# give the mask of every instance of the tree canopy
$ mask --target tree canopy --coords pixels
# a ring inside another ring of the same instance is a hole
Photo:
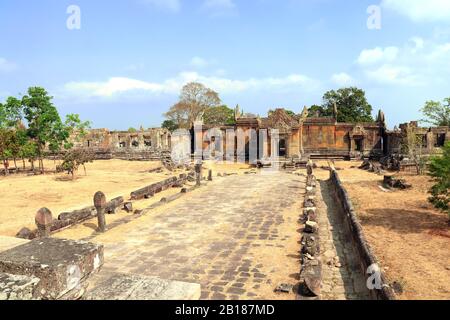
[[[450,97],[443,100],[443,102],[433,101],[431,100],[426,102],[424,107],[421,110],[426,118],[423,122],[429,123],[435,126],[450,126]]]
[[[172,121],[180,128],[190,128],[198,117],[204,114],[207,109],[220,106],[221,100],[218,93],[204,86],[202,83],[192,82],[185,85],[182,89],[178,102],[170,108],[170,110],[164,115],[167,119]]]
[[[8,163],[7,159],[13,159],[17,169],[16,158],[22,158],[25,167],[25,158],[29,158],[34,169],[33,160],[39,159],[39,166],[42,172],[44,171],[43,163],[44,149],[47,148],[53,152],[58,152],[64,148],[67,150],[73,147],[72,141],[86,134],[86,129],[90,126],[89,122],[82,122],[78,115],[70,114],[66,116],[65,122],[62,121],[58,112],[52,101],[53,97],[49,96],[45,89],[38,87],[32,87],[28,89],[27,94],[20,99],[13,97],[8,97],[5,103],[0,103],[0,156],[3,160],[6,174],[8,174]]]
[[[325,93],[323,97],[323,102],[321,106],[315,105],[309,109],[309,116],[311,117],[320,116],[318,117],[327,116],[333,116],[335,105],[337,109],[337,122],[344,122],[352,123],[363,122],[374,122],[372,115],[373,108],[368,102],[364,90],[354,87],[349,87],[347,88],[342,88],[336,91],[332,90]]]
[[[208,125],[214,125],[218,126],[223,125],[234,125],[235,123],[235,119],[234,110],[225,105],[221,105],[223,106],[211,107],[207,109],[206,108],[204,115],[203,120],[204,118],[204,123]]]

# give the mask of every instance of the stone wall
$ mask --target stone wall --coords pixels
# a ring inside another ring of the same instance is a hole
[[[370,290],[370,293],[373,299],[382,300],[394,300],[395,296],[392,289],[386,284],[386,280],[384,275],[382,272],[378,262],[369,245],[364,234],[362,227],[358,219],[352,203],[348,194],[340,179],[336,170],[332,169],[330,171],[330,179],[334,193],[333,197],[336,203],[340,208],[345,222],[348,226],[353,242],[352,244],[359,257],[361,270],[365,275],[369,267],[376,265],[379,267],[379,272],[382,288],[378,289]]]
[[[171,149],[171,135],[169,131],[165,129],[156,128],[154,129],[142,130],[134,132],[118,131],[110,131],[107,129],[97,129],[89,130],[88,134],[80,141],[74,141],[75,148],[81,148],[89,150],[95,153],[95,158],[99,160],[119,159],[126,160],[159,160],[161,156],[161,152],[166,151]]]

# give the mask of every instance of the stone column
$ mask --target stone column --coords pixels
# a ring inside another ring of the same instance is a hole
[[[212,172],[212,170],[209,170],[208,175],[208,181],[213,181]]]
[[[106,196],[101,192],[97,192],[94,196],[94,205],[97,211],[98,225],[98,231],[102,233],[104,233],[106,230],[105,210],[106,204]]]
[[[196,181],[196,186],[200,186],[201,185],[202,171],[202,163],[198,163],[195,165]]]
[[[50,210],[46,208],[42,208],[36,213],[35,217],[35,221],[38,231],[38,237],[41,238],[45,238],[50,237],[51,232],[51,228],[53,221],[52,214]]]

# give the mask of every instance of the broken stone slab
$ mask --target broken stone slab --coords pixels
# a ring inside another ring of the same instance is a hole
[[[19,275],[15,275],[3,273],[0,273],[0,301],[11,300],[37,300],[39,295],[37,290],[40,280],[39,278],[33,276]]]
[[[316,233],[318,230],[318,224],[315,222],[311,221],[307,221],[305,224],[305,230],[303,230],[307,233]]]
[[[316,204],[315,200],[311,199],[306,199],[304,203],[304,208],[315,208],[316,206]]]
[[[293,285],[289,284],[287,284],[283,283],[276,287],[275,292],[287,293],[291,293],[293,291],[294,287]]]
[[[84,298],[86,300],[199,300],[201,295],[201,288],[200,284],[164,280],[156,277],[149,277],[136,275],[122,274],[114,274],[107,279],[99,281],[92,289],[88,291]]]
[[[321,293],[322,275],[322,266],[319,260],[313,260],[305,263],[302,267],[300,276],[301,280],[300,290],[300,294],[307,297],[319,297]]]
[[[96,210],[94,206],[91,206],[80,210],[75,210],[71,212],[65,212],[61,213],[58,217],[58,220],[63,221],[70,220],[68,221],[75,222],[82,222],[96,216]]]
[[[126,202],[124,205],[123,210],[124,210],[128,213],[134,212],[133,211],[133,203],[131,202]]]
[[[25,244],[0,253],[0,273],[37,277],[41,280],[37,286],[38,294],[38,298],[49,300],[55,300],[66,294],[88,279],[90,275],[99,270],[103,263],[103,246],[85,242],[51,238],[45,238],[31,241]]]
[[[106,204],[105,211],[106,214],[115,214],[119,208],[123,206],[124,202],[124,198],[120,196],[112,200]]]

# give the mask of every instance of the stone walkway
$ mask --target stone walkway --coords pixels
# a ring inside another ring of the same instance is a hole
[[[101,273],[102,277],[115,272],[158,277],[169,280],[197,283],[202,285],[202,299],[295,299],[295,294],[274,294],[274,288],[281,283],[298,284],[300,238],[298,221],[304,197],[304,178],[280,172],[274,174],[240,175],[217,179],[207,186],[191,193],[180,199],[161,208],[159,212],[152,213],[112,230],[91,240],[105,245],[105,265]]]
[[[320,238],[322,254],[323,273],[322,300],[365,300],[370,299],[366,285],[366,279],[360,269],[356,255],[352,248],[349,244],[351,240],[338,210],[337,210],[331,197],[331,189],[327,181],[321,181],[318,187],[318,205],[320,233]]]

